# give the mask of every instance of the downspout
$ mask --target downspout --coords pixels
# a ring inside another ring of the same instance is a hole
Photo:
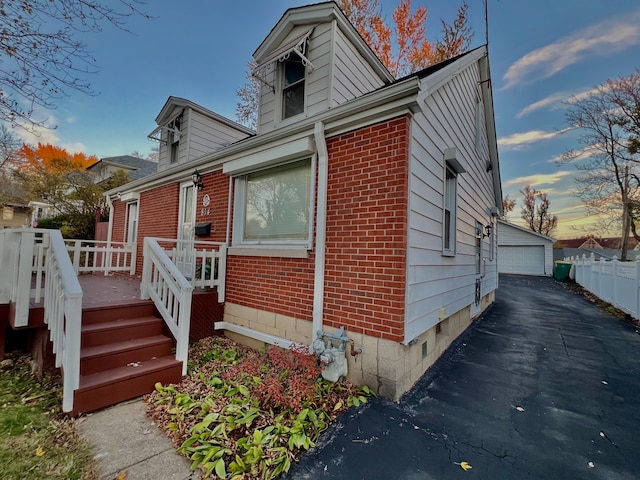
[[[316,337],[317,332],[322,331],[323,326],[324,304],[324,287],[326,248],[326,228],[327,206],[328,178],[328,155],[323,122],[317,121],[314,127],[314,134],[317,152],[317,205],[315,251],[314,286],[314,292],[311,343]]]
[[[110,195],[106,195],[106,200],[109,210],[109,221],[107,237],[107,265],[112,265],[111,250],[112,233],[113,223],[113,210],[114,210]],[[109,272],[105,269],[104,275],[108,276]]]
[[[231,220],[232,208],[233,183],[233,177],[230,177],[229,180],[228,203],[227,220],[225,240],[228,249],[230,245]]]

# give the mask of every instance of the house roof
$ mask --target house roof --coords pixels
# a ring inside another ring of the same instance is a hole
[[[157,172],[157,162],[155,162],[128,155],[124,155],[122,156],[106,157],[101,159],[88,167],[86,170],[92,170],[99,165],[112,165],[121,168],[126,171],[132,181],[137,180]]]
[[[506,227],[511,228],[530,235],[555,243],[556,239],[553,237],[547,236],[524,227],[514,224],[502,219],[497,219],[498,226],[502,225]]]
[[[595,249],[599,246],[604,249],[612,249],[617,250],[621,248],[622,241],[620,237],[598,237],[591,235],[570,239],[564,239],[560,240],[563,247],[572,248],[582,248],[589,247],[591,244]],[[633,236],[628,239],[628,248],[632,249],[637,247],[639,243]]]
[[[169,116],[175,108],[189,108],[203,115],[215,120],[232,128],[243,132],[249,135],[255,135],[255,131],[238,123],[189,100],[180,97],[170,96],[168,98],[155,120],[159,126],[169,120]]]
[[[127,191],[140,191],[153,186],[172,182],[189,175],[194,168],[198,168],[202,173],[218,168],[227,160],[244,155],[265,145],[280,141],[290,141],[300,135],[308,135],[309,130],[319,121],[325,124],[327,134],[332,130],[343,130],[353,124],[352,118],[357,117],[359,123],[368,117],[375,118],[387,109],[395,111],[410,109],[419,110],[418,95],[424,86],[424,94],[429,95],[459,71],[475,61],[485,61],[487,65],[483,77],[488,74],[488,66],[486,46],[482,46],[448,61],[443,65],[435,65],[422,71],[393,82],[378,89],[307,118],[278,129],[272,130],[261,135],[253,135],[186,163],[177,165],[142,180],[138,180],[127,184]],[[496,192],[496,205],[501,208],[502,202],[497,153],[497,148],[491,154],[494,188]],[[485,103],[485,110],[492,111],[493,103],[491,97]],[[120,187],[106,192],[107,195],[113,195],[124,190]],[[188,101],[171,96],[162,111],[165,111],[170,102],[175,100]],[[424,77],[419,78],[418,73]]]

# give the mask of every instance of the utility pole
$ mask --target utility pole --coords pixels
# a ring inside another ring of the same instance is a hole
[[[629,185],[629,179],[628,175],[629,169],[628,165],[625,166],[624,181],[624,185],[622,195],[623,208],[622,229],[622,235],[621,256],[620,261],[626,261],[627,257],[628,243],[629,232],[630,228],[629,213],[629,201],[628,197]]]

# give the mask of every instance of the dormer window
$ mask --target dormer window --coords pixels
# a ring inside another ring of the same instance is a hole
[[[306,68],[302,60],[297,54],[292,52],[287,59],[282,61],[282,105],[283,119],[289,118],[304,112],[305,100],[305,72]]]

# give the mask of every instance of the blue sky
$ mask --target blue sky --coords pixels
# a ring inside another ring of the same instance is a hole
[[[129,154],[136,151],[147,155],[154,144],[145,137],[156,127],[154,120],[169,95],[183,97],[235,120],[236,89],[245,83],[245,69],[250,56],[287,8],[308,3],[303,0],[188,0],[183,2],[152,0],[145,7],[153,19],[132,18],[128,24],[132,34],[108,26],[100,33],[84,34],[80,37],[96,60],[100,71],[87,77],[97,94],[89,96],[74,92],[59,102],[56,110],[38,113],[58,128],[42,131],[37,138],[24,136],[24,141],[50,143],[101,157]],[[489,0],[489,46],[503,189],[503,193],[519,199],[519,190],[527,184],[548,193],[553,211],[559,218],[559,227],[554,236],[563,238],[579,236],[590,223],[574,194],[576,167],[569,165],[558,167],[554,160],[568,149],[577,148],[575,131],[563,132],[565,110],[561,101],[584,92],[609,79],[633,73],[640,65],[640,5],[637,0],[539,0],[535,2],[516,0]],[[448,0],[413,0],[413,6],[426,5],[429,11],[427,34],[431,40],[440,35],[440,18],[452,21],[460,2]],[[482,0],[468,0],[471,25],[475,32],[473,48],[486,42]],[[390,19],[395,0],[380,0],[384,12]],[[519,205],[509,219],[519,222]]]

